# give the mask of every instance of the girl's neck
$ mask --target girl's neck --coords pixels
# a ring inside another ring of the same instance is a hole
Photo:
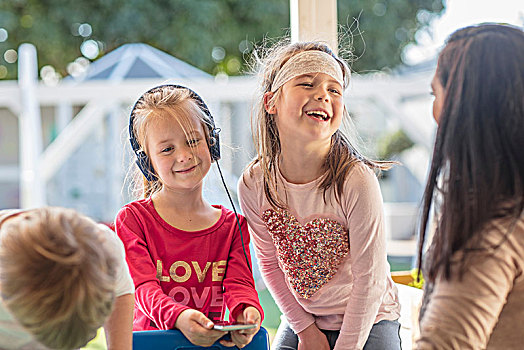
[[[210,227],[217,222],[221,214],[221,210],[212,206],[203,199],[201,191],[196,191],[183,194],[170,192],[171,191],[163,189],[151,197],[155,209],[162,219],[172,226],[181,230],[188,231],[199,231]]]
[[[279,162],[280,171],[286,180],[292,183],[298,184],[302,184],[310,182],[320,177],[323,173],[323,167],[331,146],[331,140],[329,144],[323,143],[312,143],[305,146],[287,145],[281,142],[281,152]]]

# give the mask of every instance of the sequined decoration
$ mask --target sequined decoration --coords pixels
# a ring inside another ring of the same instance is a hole
[[[263,214],[263,219],[277,249],[278,257],[284,268],[284,272],[292,286],[298,294],[307,299],[313,295],[335,275],[342,260],[349,253],[348,233],[341,224],[333,220],[324,218],[317,218],[302,225],[288,211],[268,209]]]

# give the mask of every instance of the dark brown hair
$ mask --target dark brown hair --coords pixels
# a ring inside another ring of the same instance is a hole
[[[436,231],[425,264],[426,279],[433,281],[438,273],[443,273],[446,279],[450,277],[450,261],[454,253],[460,250],[468,251],[472,247],[477,247],[485,224],[497,217],[518,218],[524,205],[524,33],[521,29],[507,25],[484,24],[460,29],[451,35],[439,57],[436,75],[444,89],[444,97],[428,181],[424,193],[418,257],[420,267],[430,213],[438,198]],[[467,253],[461,259],[459,277],[463,274]]]

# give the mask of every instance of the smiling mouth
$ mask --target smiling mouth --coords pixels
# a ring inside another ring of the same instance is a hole
[[[195,165],[191,167],[186,169],[175,171],[177,173],[183,173],[181,174],[191,172],[193,170],[198,166],[196,165]]]
[[[326,121],[330,119],[330,116],[326,113],[322,111],[310,111],[306,112],[306,114],[311,117],[322,121]]]

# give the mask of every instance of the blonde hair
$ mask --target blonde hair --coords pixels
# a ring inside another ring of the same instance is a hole
[[[260,81],[257,97],[252,116],[252,131],[255,148],[257,154],[255,158],[248,166],[249,175],[252,175],[253,166],[259,163],[263,173],[263,184],[266,198],[273,207],[280,208],[286,208],[285,202],[278,196],[276,178],[276,165],[281,151],[279,134],[274,117],[267,112],[264,103],[264,95],[269,92],[277,74],[282,67],[290,58],[299,53],[310,50],[317,50],[327,53],[333,57],[342,69],[344,82],[343,89],[347,88],[350,78],[350,69],[346,62],[333,53],[329,46],[321,42],[298,42],[291,44],[284,43],[273,47],[258,61]],[[363,156],[354,146],[343,132],[339,128],[332,137],[332,144],[323,167],[324,171],[323,178],[319,186],[324,192],[324,200],[327,192],[334,185],[337,202],[341,197],[345,179],[352,167],[357,161],[361,161],[373,170],[385,170],[390,168],[393,162],[373,161]],[[281,96],[283,88],[279,87],[268,102],[268,107],[273,107]],[[345,107],[342,118],[346,123],[351,119]]]
[[[95,337],[97,329],[101,327],[110,313],[115,299],[116,268],[117,262],[112,252],[101,243],[104,238],[102,230],[96,223],[71,209],[47,207],[23,212],[8,217],[0,227],[0,284],[3,303],[23,327],[29,331],[37,341],[52,349],[68,349],[79,348]]]
[[[191,95],[190,90],[170,85],[164,85],[153,89],[142,95],[132,112],[134,116],[133,125],[133,131],[137,141],[142,151],[144,151],[150,160],[150,153],[146,146],[148,128],[153,122],[163,118],[172,118],[176,120],[183,129],[185,134],[189,135],[193,128],[189,118],[195,117],[201,122],[205,136],[206,142],[209,146],[210,133],[209,135],[210,122],[208,118]],[[146,198],[161,190],[163,185],[160,178],[154,173],[154,180],[148,181],[138,168],[136,168],[135,187],[135,193],[140,193],[141,197]]]

